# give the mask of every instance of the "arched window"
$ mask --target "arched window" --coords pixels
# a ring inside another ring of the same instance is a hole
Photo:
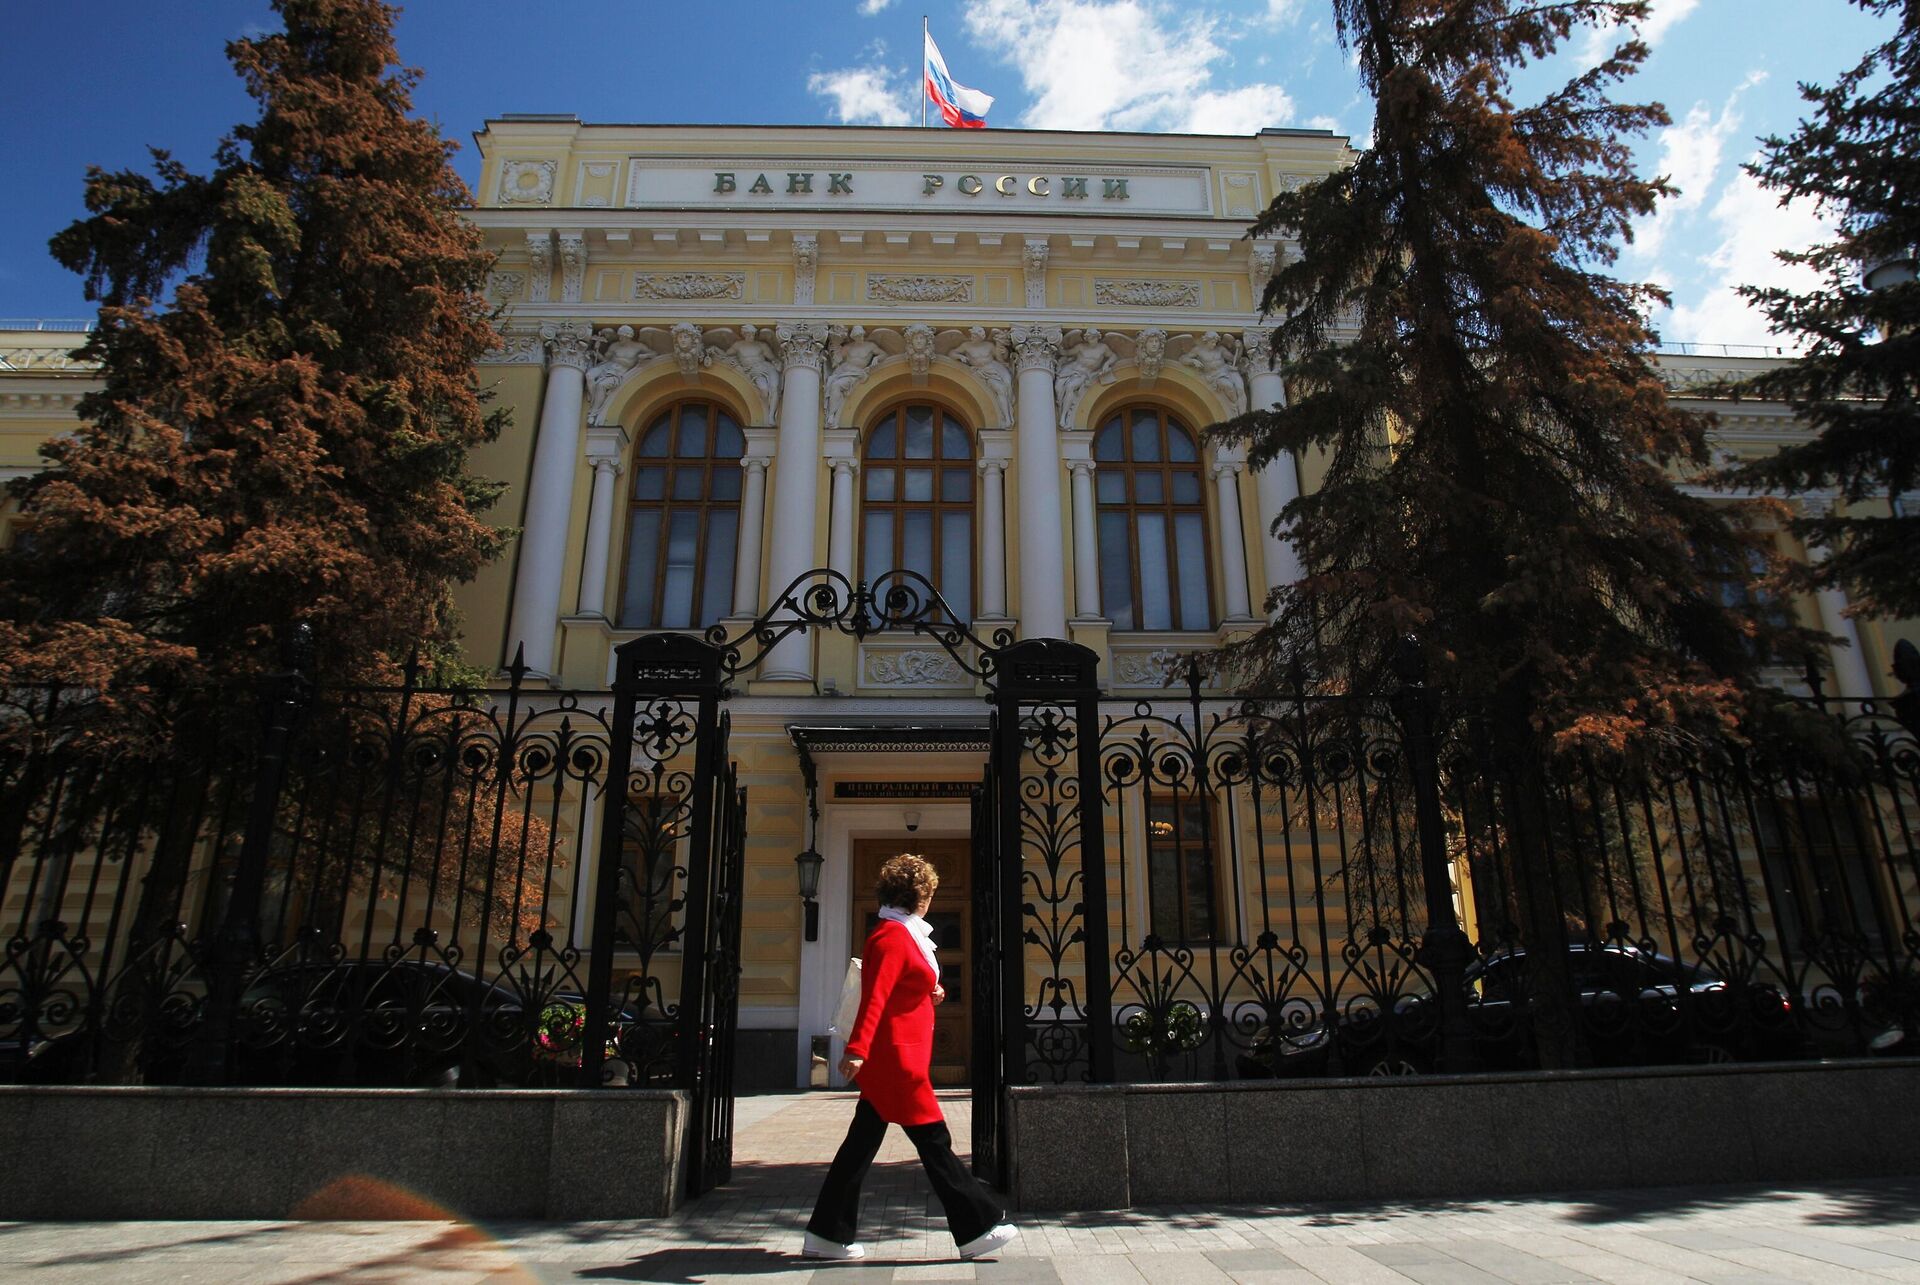
[[[864,492],[861,576],[868,579],[897,568],[919,572],[935,585],[960,622],[972,619],[974,466],[972,436],[959,420],[935,404],[906,404],[884,415],[869,432],[863,464]]]
[[[729,412],[709,401],[686,401],[669,408],[641,435],[632,472],[625,570],[619,619],[624,628],[689,628],[709,626],[730,610],[738,534],[744,436]]]
[[[1115,630],[1204,630],[1212,628],[1203,482],[1195,436],[1176,419],[1156,407],[1131,407],[1116,412],[1099,428],[1094,444],[1102,605]]]

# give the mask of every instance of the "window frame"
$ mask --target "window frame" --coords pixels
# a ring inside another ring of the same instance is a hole
[[[859,506],[855,537],[856,577],[871,584],[875,576],[905,567],[905,514],[924,512],[933,514],[930,581],[950,607],[954,605],[941,573],[946,552],[944,516],[963,512],[968,516],[966,550],[968,570],[964,611],[955,613],[960,624],[970,624],[979,612],[980,564],[979,556],[981,483],[978,433],[954,407],[936,398],[920,395],[897,400],[869,418],[860,435],[858,496]],[[968,477],[968,500],[942,500],[942,474],[959,463],[942,453],[946,425],[957,427],[966,440],[968,453],[962,466]],[[906,413],[920,406],[932,410],[933,453],[926,461],[906,457]],[[892,560],[885,567],[868,566],[868,514],[880,512],[891,513]],[[905,479],[909,467],[926,467],[934,473],[931,501],[913,501],[905,498]],[[880,468],[893,474],[892,500],[869,499],[872,473]],[[876,460],[871,453],[874,438],[889,423],[894,431],[892,456]]]
[[[1202,794],[1193,790],[1154,789],[1142,796],[1144,922],[1149,933],[1160,938],[1165,945],[1204,948],[1233,947],[1244,935],[1230,881],[1233,845],[1228,843],[1226,859],[1222,859],[1222,811],[1231,814],[1232,809],[1220,807],[1225,795]],[[1156,808],[1176,808],[1171,839],[1179,904],[1174,912],[1182,931],[1177,935],[1161,934],[1156,902],[1155,879],[1157,856],[1165,852],[1155,835]],[[1188,866],[1196,854],[1207,862],[1207,932],[1197,935],[1189,933],[1189,896],[1191,889]],[[1200,838],[1185,837],[1179,811],[1198,811]]]
[[[1117,633],[1209,633],[1217,630],[1221,621],[1215,578],[1215,526],[1208,502],[1208,475],[1201,438],[1176,411],[1153,401],[1130,401],[1110,409],[1093,431],[1094,513],[1096,533],[1103,529],[1102,516],[1123,514],[1128,538],[1126,550],[1130,622],[1121,623],[1106,588],[1107,541],[1096,537],[1096,555],[1100,564],[1102,613]],[[1142,512],[1163,518],[1168,601],[1172,623],[1165,627],[1148,625],[1144,617],[1140,520]],[[1201,586],[1205,601],[1203,624],[1188,623],[1177,588],[1180,581],[1179,517],[1198,515],[1200,530],[1200,561],[1205,570]],[[1134,461],[1133,417],[1143,411],[1157,416],[1159,461]],[[1198,478],[1198,499],[1192,502],[1175,501],[1174,475],[1190,471]],[[1101,498],[1099,476],[1112,473],[1123,475],[1126,499],[1117,503]],[[1161,501],[1138,501],[1137,477],[1148,472],[1159,475]],[[1120,459],[1100,459],[1100,438],[1111,428],[1117,428],[1123,447]],[[1184,434],[1194,447],[1192,461],[1171,459],[1170,432],[1173,428]]]
[[[682,397],[661,408],[635,436],[625,486],[625,515],[620,537],[622,554],[614,620],[622,630],[703,629],[731,614],[733,584],[739,565],[746,442],[742,420],[730,406],[711,396]],[[664,625],[671,524],[675,514],[688,512],[696,514],[696,539],[690,621],[687,625]],[[637,516],[643,510],[654,510],[652,598],[645,620],[636,619],[630,602]],[[733,556],[718,589],[722,601],[710,606],[704,602],[709,574],[711,519],[717,513],[731,513],[734,527]],[[683,413],[694,406],[707,411],[706,450],[702,456],[680,455],[677,450]],[[675,498],[675,484],[682,471],[698,469],[702,476],[699,498]],[[642,499],[635,494],[645,469],[665,469],[659,497]],[[715,453],[722,419],[740,436],[741,452],[736,456]],[[714,494],[715,475],[730,467],[739,478],[731,498]],[[663,426],[667,434],[667,453],[649,456],[640,454],[648,439]]]

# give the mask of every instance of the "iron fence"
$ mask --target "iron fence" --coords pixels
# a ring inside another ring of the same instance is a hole
[[[1913,1050],[1920,1011],[1920,940],[1913,923],[1920,873],[1913,837],[1920,810],[1920,746],[1873,702],[1827,702],[1807,713],[1827,743],[1773,755],[1729,741],[1677,740],[1652,758],[1517,755],[1472,718],[1439,724],[1434,700],[1415,684],[1387,698],[1287,694],[1268,701],[1206,699],[1194,673],[1184,698],[1099,702],[1097,778],[1077,782],[1098,807],[1051,814],[1045,805],[1060,773],[1030,759],[1022,772],[1025,957],[1016,1007],[1026,1034],[1007,1071],[1013,1081],[1090,1079],[1103,1023],[1118,1080],[1261,1078],[1844,1056]],[[1061,859],[1096,827],[1105,856],[1061,879]],[[1093,890],[1105,892],[1110,953],[1089,948]],[[1110,990],[1104,1014],[1090,999]]]
[[[613,694],[531,689],[517,666],[501,690],[435,688],[410,670],[398,687],[308,691],[290,674],[260,693],[202,693],[166,703],[167,753],[155,757],[82,694],[47,690],[12,694],[0,743],[0,909],[7,933],[0,961],[0,1075],[8,1079],[269,1084],[576,1084],[587,1057],[589,882],[608,800]],[[622,999],[609,1013],[604,1048],[614,1082],[674,1083],[679,1033],[680,937],[686,929],[684,832],[656,826],[659,798],[627,790],[614,813],[625,820],[610,850],[621,867],[616,890]]]

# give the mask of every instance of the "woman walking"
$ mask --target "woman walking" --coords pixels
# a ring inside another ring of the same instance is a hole
[[[945,998],[926,915],[939,879],[932,865],[921,857],[904,853],[885,862],[878,875],[879,922],[867,939],[862,963],[861,1004],[839,1065],[842,1077],[858,1086],[860,1097],[850,1129],[830,1168],[805,1235],[803,1253],[805,1257],[843,1260],[865,1257],[856,1240],[861,1186],[890,1124],[903,1125],[942,1204],[961,1258],[973,1259],[994,1253],[1018,1234],[994,1199],[953,1154],[951,1137],[929,1078],[935,1005]]]

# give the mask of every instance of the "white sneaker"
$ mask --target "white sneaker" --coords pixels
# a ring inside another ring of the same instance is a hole
[[[1001,1223],[975,1239],[959,1247],[960,1258],[970,1259],[992,1255],[1015,1239],[1019,1233],[1016,1227],[1007,1223]]]
[[[802,1254],[804,1258],[842,1261],[864,1259],[865,1249],[858,1244],[843,1245],[808,1232],[804,1236]]]

